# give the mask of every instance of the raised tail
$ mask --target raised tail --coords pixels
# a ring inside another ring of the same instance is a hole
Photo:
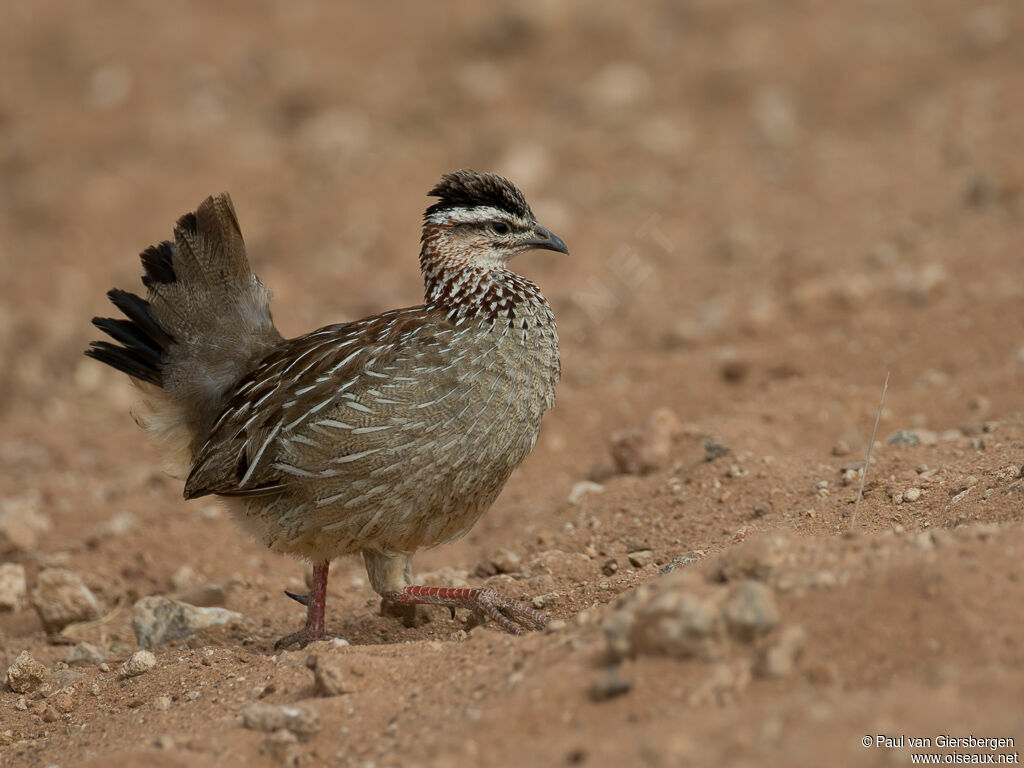
[[[228,193],[206,199],[195,211],[179,218],[174,231],[174,242],[166,241],[141,252],[147,299],[115,288],[107,295],[126,318],[94,318],[93,323],[115,341],[94,341],[85,354],[128,374],[143,386],[149,411],[140,420],[169,453],[174,472],[186,472],[192,456],[206,437],[220,411],[225,392],[283,340],[270,317],[269,292],[251,271],[237,218]]]

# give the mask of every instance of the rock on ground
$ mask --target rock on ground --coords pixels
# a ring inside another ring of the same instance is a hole
[[[0,554],[7,554],[17,552],[30,552],[35,549],[39,536],[51,529],[50,519],[37,510],[33,498],[25,499],[8,499],[0,500]]]
[[[641,429],[628,430],[615,433],[612,438],[611,451],[612,459],[618,471],[627,474],[644,474],[667,467],[671,459],[673,444],[681,432],[681,425],[675,414],[667,408],[660,408],[652,413],[646,425]]]
[[[101,614],[99,602],[77,574],[71,571],[59,568],[48,568],[39,573],[36,585],[32,592],[31,601],[39,616],[46,631],[51,634],[58,632],[69,624],[97,619]]]
[[[653,551],[649,549],[644,549],[627,553],[627,557],[632,566],[636,568],[642,568],[653,563],[655,559],[655,555]]]
[[[145,673],[155,667],[157,662],[155,656],[151,651],[145,650],[139,650],[132,654],[120,667],[120,674],[124,677],[134,677]]]
[[[750,580],[742,583],[737,590],[723,605],[722,614],[729,633],[736,639],[742,642],[750,642],[771,632],[779,623],[779,615],[772,590],[760,582]]]
[[[309,738],[320,730],[319,714],[312,707],[301,705],[293,706],[264,703],[256,703],[245,708],[242,712],[243,724],[245,728],[270,733],[283,729],[292,733],[301,738]]]
[[[340,660],[324,654],[314,654],[308,658],[306,664],[314,672],[314,689],[317,696],[329,697],[354,692],[355,688],[350,684],[346,682],[346,675]]]
[[[676,571],[638,589],[620,601],[618,609],[603,626],[611,659],[618,659],[646,654],[714,661],[724,657],[730,640],[746,645],[773,631],[780,620],[772,589],[763,584],[749,580],[736,585],[708,584],[691,572]]]
[[[101,663],[106,659],[108,655],[107,651],[100,647],[87,642],[80,642],[67,651],[63,660],[67,665],[97,665]]]
[[[687,573],[677,571],[637,590],[622,601],[619,610],[609,618],[604,628],[612,658],[623,658],[640,654],[665,655],[680,658],[696,658],[706,661],[714,660],[722,656],[724,635],[719,605],[725,596],[723,589],[701,583],[699,579]]]
[[[592,701],[599,702],[621,696],[631,691],[636,681],[629,679],[623,679],[619,665],[615,665],[602,671],[593,681],[588,692],[589,697]]]
[[[11,611],[20,610],[24,605],[27,589],[25,571],[22,565],[14,563],[6,563],[0,566],[0,611]]]
[[[13,692],[20,693],[26,693],[36,690],[49,674],[49,669],[43,664],[30,655],[27,651],[22,651],[8,669],[7,674],[8,685]]]
[[[184,638],[206,628],[242,618],[241,614],[221,608],[211,607],[198,607],[163,596],[149,596],[141,599],[134,604],[132,620],[133,628],[139,644],[143,648],[150,648],[172,640]]]
[[[791,547],[791,537],[786,531],[773,531],[769,533],[758,534],[718,555],[715,562],[715,577],[722,581],[729,582],[751,579],[771,583],[785,562]]]
[[[769,678],[779,678],[787,676],[793,671],[806,643],[807,631],[801,626],[797,625],[784,628],[780,632],[776,641],[765,650],[757,669],[759,675]]]

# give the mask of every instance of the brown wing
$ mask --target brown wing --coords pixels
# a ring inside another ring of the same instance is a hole
[[[281,472],[276,466],[280,457],[306,448],[343,454],[359,445],[323,445],[324,441],[311,439],[308,427],[311,421],[334,411],[343,403],[356,403],[379,386],[385,370],[394,360],[429,359],[433,368],[448,355],[453,327],[443,314],[419,307],[395,311],[356,322],[330,326],[287,341],[268,356],[227,395],[225,405],[205,444],[197,452],[185,488],[186,499],[211,494],[239,496],[279,493],[298,476]]]

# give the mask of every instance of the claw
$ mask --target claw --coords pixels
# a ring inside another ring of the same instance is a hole
[[[521,637],[524,633],[524,628],[528,630],[541,630],[551,622],[548,617],[517,600],[505,596],[491,589],[484,589],[476,596],[476,605],[478,610],[508,632]]]
[[[310,597],[309,593],[304,595],[293,593],[287,590],[284,590],[284,594],[288,597],[305,606],[308,606]]]
[[[298,649],[304,648],[310,643],[315,641],[324,639],[324,632],[320,632],[312,631],[308,628],[304,628],[295,632],[280,638],[274,643],[274,650],[278,651],[289,646],[296,645]]]
[[[519,601],[505,596],[489,588],[450,588],[410,585],[399,591],[384,593],[383,598],[401,604],[431,604],[447,606],[453,613],[456,607],[468,608],[485,619],[489,619],[511,634],[520,635],[529,630],[541,630],[551,622],[548,617]]]

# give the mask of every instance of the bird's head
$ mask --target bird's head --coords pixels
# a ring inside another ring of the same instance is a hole
[[[528,250],[543,249],[568,253],[568,248],[560,238],[537,222],[521,191],[502,176],[468,170],[461,170],[443,175],[441,181],[428,194],[440,198],[425,211],[423,237],[425,246],[429,245],[435,259],[439,258],[450,266],[481,267],[486,269],[503,268],[512,257]]]

